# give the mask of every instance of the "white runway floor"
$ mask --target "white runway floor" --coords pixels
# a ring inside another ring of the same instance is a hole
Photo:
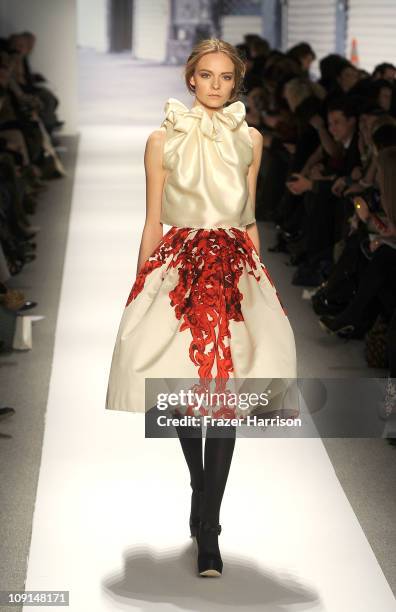
[[[138,248],[144,217],[144,184],[143,149],[148,133],[160,124],[160,115],[155,125],[84,125],[82,130],[49,393],[42,458],[25,590],[69,590],[71,612],[96,612],[120,610],[259,611],[396,612],[395,599],[370,546],[339,483],[321,440],[238,438],[221,511],[222,533],[219,540],[225,568],[221,579],[202,579],[195,575],[195,545],[188,535],[190,491],[186,464],[177,439],[145,439],[143,414],[105,411],[104,404],[111,354],[122,310],[135,275]]]

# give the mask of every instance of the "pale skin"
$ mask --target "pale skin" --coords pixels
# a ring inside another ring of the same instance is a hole
[[[384,238],[396,238],[396,227],[389,219],[388,221],[387,227],[379,230],[380,237],[374,239],[370,241],[369,246],[371,252],[374,252],[382,243],[381,237]],[[367,202],[361,197],[357,197],[355,200],[355,211],[357,216],[365,223],[367,223],[371,215]]]
[[[160,221],[162,196],[167,170],[163,168],[163,147],[166,134],[164,128],[152,131],[147,140],[144,155],[144,162],[146,178],[146,215],[138,257],[137,270],[137,275],[145,262],[155,250],[163,237],[163,225]],[[191,85],[195,87],[195,96],[193,105],[201,105],[210,116],[216,111],[221,111],[224,105],[232,97],[232,90],[235,84],[235,68],[231,59],[223,52],[207,53],[200,59],[190,80]],[[253,207],[255,206],[257,178],[261,160],[263,145],[263,138],[260,132],[251,126],[249,130],[253,146],[253,160],[249,168],[247,176],[248,187]],[[260,253],[260,242],[257,224],[253,223],[245,227],[247,232],[258,254]]]

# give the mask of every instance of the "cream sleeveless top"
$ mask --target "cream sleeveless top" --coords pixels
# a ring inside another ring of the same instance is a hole
[[[165,118],[161,125],[166,131],[163,153],[163,167],[168,170],[163,190],[160,222],[173,226],[201,228],[218,227],[244,226],[255,222],[255,213],[248,190],[247,173],[253,158],[253,145],[245,118],[246,111],[243,102],[237,101],[219,111],[215,111],[211,118],[202,106],[197,105],[189,109],[181,102],[174,98],[169,98],[164,106]]]

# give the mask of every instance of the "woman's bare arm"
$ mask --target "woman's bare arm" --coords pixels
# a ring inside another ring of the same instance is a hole
[[[311,168],[318,163],[323,160],[323,149],[321,144],[317,148],[310,156],[307,160],[300,173],[304,176],[306,176],[307,177]]]
[[[253,161],[249,167],[248,176],[248,184],[249,192],[253,208],[255,210],[257,179],[257,178],[261,162],[264,138],[256,128],[250,127],[249,129],[253,144]],[[256,222],[247,226],[246,230],[254,245],[259,255],[260,255],[260,243],[259,234]]]
[[[160,220],[162,197],[163,189],[167,170],[162,167],[163,146],[165,135],[165,131],[160,129],[152,132],[147,139],[144,157],[144,161],[146,177],[146,217],[142,235],[138,258],[137,273],[138,274],[142,266],[154,251],[163,237],[163,226]]]
[[[378,165],[377,164],[377,159],[374,155],[365,174],[361,180],[361,181],[362,186],[369,186],[374,183]]]
[[[326,126],[325,120],[319,115],[315,115],[310,119],[310,124],[317,130],[320,141],[323,148],[330,156],[336,157],[342,154],[343,148],[341,144],[335,141]]]

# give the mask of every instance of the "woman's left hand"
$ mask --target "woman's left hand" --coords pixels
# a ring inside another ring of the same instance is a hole
[[[299,173],[294,173],[292,177],[296,180],[286,182],[286,185],[290,192],[296,195],[299,195],[308,191],[312,190],[313,182],[309,179]]]
[[[373,252],[382,244],[382,241],[378,239],[373,239],[375,240],[370,241],[369,246],[370,251]]]

